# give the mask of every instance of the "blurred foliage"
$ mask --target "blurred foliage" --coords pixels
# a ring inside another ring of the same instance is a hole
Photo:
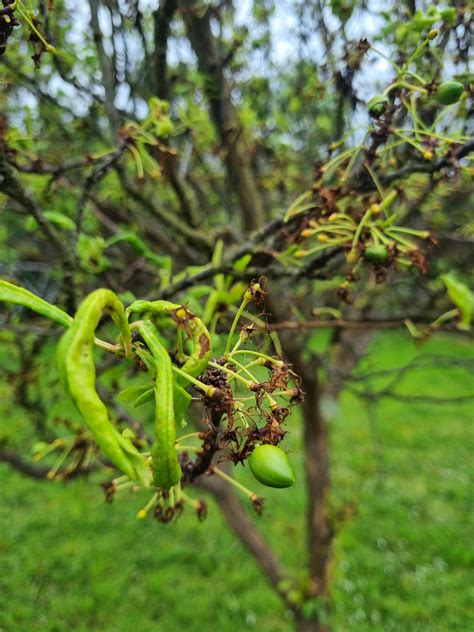
[[[65,483],[32,482],[1,466],[2,503],[0,507],[2,574],[0,581],[0,626],[7,630],[24,629],[48,632],[59,629],[124,631],[136,626],[146,631],[159,628],[199,630],[216,624],[220,630],[250,629],[289,632],[292,621],[240,543],[231,536],[210,498],[212,518],[200,525],[190,513],[173,525],[159,525],[153,521],[137,522],[132,517],[145,499],[120,497],[112,506],[106,505],[97,484],[104,476]],[[474,623],[470,606],[473,598],[470,492],[472,481],[472,403],[446,405],[384,400],[377,407],[371,423],[362,402],[347,392],[331,422],[334,488],[331,502],[338,527],[333,565],[334,585],[332,601],[335,630],[468,630]],[[460,340],[440,335],[417,352],[406,335],[384,334],[377,337],[359,373],[398,368],[414,358],[425,366],[409,373],[400,388],[400,394],[465,395],[473,389],[469,373],[459,368],[433,369],[431,357],[473,359],[472,350]],[[304,544],[301,535],[305,499],[301,485],[291,490],[264,490],[269,502],[266,512],[256,520],[284,562],[293,569],[303,568]],[[304,474],[298,418],[293,418],[288,440],[299,480]],[[30,437],[27,415],[2,394],[1,403],[24,437]],[[251,476],[239,466],[239,480],[248,484]],[[378,378],[373,387],[382,387],[387,378]],[[58,407],[57,414],[69,415],[69,409]]]
[[[164,3],[58,0],[52,3],[21,0],[0,10],[17,21],[0,22],[0,156],[37,208],[29,208],[5,178],[0,185],[0,275],[69,310],[95,287],[111,287],[124,302],[167,294],[185,303],[218,335],[230,325],[247,281],[268,275],[270,297],[293,324],[310,319],[363,317],[404,321],[422,350],[414,349],[402,335],[380,336],[358,371],[382,369],[418,354],[469,354],[458,338],[430,338],[443,325],[469,330],[472,313],[472,166],[468,150],[458,160],[456,152],[472,142],[473,76],[469,66],[472,7],[466,2],[388,2],[381,7],[359,0],[290,2],[200,3],[195,15],[206,16],[219,53],[219,81],[213,81],[190,43],[184,4],[171,16],[165,72],[159,71],[161,34],[157,33]],[[34,630],[155,628],[198,628],[288,630],[292,621],[246,556],[240,544],[230,538],[216,512],[203,528],[188,515],[172,529],[133,521],[130,502],[104,507],[95,486],[78,480],[49,487],[18,478],[2,467],[2,549],[8,570],[0,579],[0,627]],[[448,407],[386,399],[376,402],[366,396],[385,385],[384,378],[365,381],[356,400],[350,380],[337,415],[334,401],[325,402],[334,452],[332,518],[341,529],[336,538],[332,598],[335,630],[469,629],[469,561],[468,460],[470,408],[461,401]],[[54,358],[58,329],[21,309],[0,307],[0,444],[32,457],[34,444],[82,427],[77,411],[59,388]],[[301,485],[296,493],[268,491],[268,508],[261,522],[270,541],[303,586],[307,580],[304,547],[305,499]],[[463,395],[470,384],[454,358],[452,367],[414,370],[399,384],[406,395]],[[101,386],[119,420],[121,410],[136,416],[150,431],[153,411],[149,403],[135,410],[115,397],[122,388],[143,386],[143,376],[129,373],[97,350]],[[324,378],[337,336],[330,330],[311,333],[297,330],[291,342],[302,349],[301,358]],[[265,221],[282,224],[256,242],[241,202],[256,184],[252,209],[262,206]],[[455,104],[439,103],[439,85],[454,80],[463,84]],[[240,190],[230,169],[232,146],[239,146],[238,165],[247,167],[247,180]],[[293,416],[289,441],[303,481],[300,430]],[[303,604],[308,617],[322,608],[318,599]],[[324,270],[311,264],[330,252]],[[265,315],[244,315],[261,326]],[[273,334],[271,352],[280,350],[278,338]],[[368,259],[374,245],[382,258]]]

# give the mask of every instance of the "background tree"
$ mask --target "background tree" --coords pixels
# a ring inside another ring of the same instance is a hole
[[[73,314],[82,298],[94,288],[109,287],[128,304],[136,298],[167,299],[189,305],[213,332],[227,332],[246,284],[260,279],[268,293],[263,311],[245,316],[256,330],[273,332],[271,351],[288,359],[302,380],[304,440],[308,502],[306,523],[307,569],[304,579],[291,579],[226,481],[217,477],[200,477],[194,482],[214,495],[231,527],[244,542],[302,629],[324,629],[335,524],[329,508],[330,460],[327,423],[322,406],[335,401],[367,347],[372,329],[407,327],[420,342],[440,327],[468,327],[471,296],[453,273],[463,277],[472,243],[472,220],[468,215],[472,182],[469,162],[472,149],[472,77],[469,73],[471,14],[467,3],[430,7],[415,3],[396,4],[377,14],[361,3],[256,2],[243,8],[230,2],[210,3],[167,0],[142,7],[138,2],[91,2],[73,10],[67,2],[43,3],[4,2],[1,15],[2,75],[0,154],[0,189],[4,197],[2,249],[5,253],[2,274]],[[18,401],[32,412],[31,421],[39,439],[51,441],[56,433],[45,388],[31,392],[24,379],[40,361],[45,338],[42,326],[28,321],[28,337],[14,320],[9,329],[9,309],[6,328],[22,359],[16,390]],[[19,455],[14,438],[9,437],[1,458],[29,473],[39,473]],[[100,393],[117,415],[137,430],[137,422],[108,391]],[[314,353],[311,334],[322,327],[329,332],[324,348]],[[449,80],[460,84],[447,99],[439,94],[439,85]],[[368,388],[359,392],[370,404],[378,395]]]

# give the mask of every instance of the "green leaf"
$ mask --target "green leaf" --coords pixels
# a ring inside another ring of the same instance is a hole
[[[192,399],[191,394],[187,392],[183,386],[174,381],[173,385],[174,407],[175,422],[179,428],[184,428],[186,425],[184,418],[186,412]]]
[[[127,242],[136,252],[147,260],[156,265],[167,269],[171,269],[171,261],[169,257],[155,254],[146,244],[143,240],[138,237],[133,231],[125,231],[110,238],[105,242],[104,249],[121,242]]]
[[[76,225],[72,219],[60,212],[52,210],[44,211],[44,216],[51,222],[64,229],[73,231],[76,230]]]
[[[146,402],[141,401],[143,396],[146,394],[151,393],[151,397],[149,401],[153,400],[153,387],[147,384],[148,385],[134,385],[127,387],[120,392],[117,397],[118,400],[123,403],[130,406],[136,407]]]
[[[100,236],[92,236],[82,233],[79,237],[77,245],[77,254],[81,262],[83,268],[92,272],[100,272],[106,268],[106,260],[103,255],[105,244],[104,239]]]
[[[59,308],[51,304],[25,289],[0,279],[0,300],[5,302],[23,306],[60,324],[66,327],[70,326],[73,319],[65,312]]]
[[[118,400],[123,403],[137,408],[147,403],[154,401],[155,397],[155,390],[153,385],[132,385],[122,390],[118,396]],[[175,421],[178,427],[182,428],[186,426],[184,416],[192,399],[191,394],[186,391],[183,386],[174,381],[173,385],[174,401],[174,409]]]
[[[460,311],[461,319],[457,325],[458,329],[466,331],[470,329],[474,311],[474,293],[463,283],[454,277],[453,273],[448,273],[441,277],[446,286],[448,292],[448,296]]]
[[[250,254],[245,254],[234,262],[233,267],[234,270],[238,272],[243,272],[247,267],[251,261],[252,259],[252,255]]]

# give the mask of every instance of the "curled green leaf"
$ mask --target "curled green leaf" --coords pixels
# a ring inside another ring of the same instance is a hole
[[[121,333],[122,341],[127,355],[131,354],[131,339],[129,327],[122,304],[112,291],[105,289],[100,289],[90,294],[81,304],[69,329],[61,338],[57,352],[58,363],[61,379],[104,455],[118,468],[131,479],[145,485],[150,484],[150,472],[143,458],[130,440],[121,435],[110,421],[107,409],[97,393],[95,384],[96,374],[93,354],[94,334],[103,312],[109,313]]]
[[[187,359],[182,368],[184,372],[193,377],[196,377],[205,371],[211,356],[212,348],[210,335],[202,320],[193,314],[183,306],[166,301],[149,301],[137,300],[127,308],[127,314],[141,314],[145,313],[156,314],[167,314],[172,316],[177,326],[192,338],[194,347],[192,353]],[[184,383],[184,377],[177,382]]]
[[[174,396],[172,364],[169,354],[159,341],[156,329],[150,321],[138,321],[131,326],[139,332],[151,353],[156,363],[155,402],[155,442],[152,447],[152,459],[153,481],[157,487],[168,489],[179,483],[181,476],[181,469],[179,464],[175,445],[176,435],[174,416]]]

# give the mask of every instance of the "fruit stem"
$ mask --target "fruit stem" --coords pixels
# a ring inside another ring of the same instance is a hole
[[[224,355],[228,355],[232,341],[232,338],[235,331],[237,325],[246,306],[250,302],[248,298],[247,299],[245,294],[242,302],[235,316],[230,329],[226,344]]]
[[[257,497],[257,493],[253,492],[247,488],[230,476],[225,473],[221,470],[214,466],[210,470],[219,477],[240,491],[248,497],[253,502]]]
[[[201,390],[209,397],[213,397],[215,392],[215,388],[211,386],[207,385],[188,374],[174,365],[173,364],[172,368],[174,372],[187,380],[195,386]]]
[[[214,368],[219,369],[223,371],[232,377],[236,379],[246,386],[246,388],[251,389],[256,383],[256,382],[248,380],[243,377],[237,373],[226,367],[217,363],[211,361],[208,365]]]

